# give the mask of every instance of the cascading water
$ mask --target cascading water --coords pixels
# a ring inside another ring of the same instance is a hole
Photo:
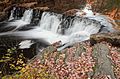
[[[111,27],[114,26],[110,23],[114,23],[115,25],[116,26],[117,26],[115,22],[113,21],[115,20],[112,20],[108,17],[104,15],[100,15],[99,13],[94,13],[92,10],[92,9],[91,5],[87,4],[86,3],[86,7],[81,11],[78,11],[76,14],[76,16],[81,16],[82,14],[82,17],[86,17],[90,19],[95,20],[99,22],[101,22],[99,23],[105,27],[101,28],[106,31],[101,31],[104,32],[114,32],[115,30]],[[85,16],[84,14],[85,12]]]
[[[25,11],[22,18],[22,21],[28,22],[29,25],[30,23],[32,18],[33,10],[31,9],[29,9]]]
[[[14,11],[16,8],[13,8],[12,12],[11,10],[11,14],[9,20],[13,20],[15,21],[9,22],[9,24],[4,27],[8,28],[6,27],[10,28],[8,27],[13,27],[15,28],[11,31],[14,31],[21,27],[25,25],[30,24],[32,18],[33,10],[31,9],[26,10],[23,15],[23,16],[20,20],[14,20],[14,19],[13,15]]]
[[[44,12],[40,21],[39,25],[41,29],[47,30],[52,32],[57,33],[58,27],[60,24],[61,23],[60,19],[62,15],[58,14],[50,13],[48,12]]]
[[[16,8],[14,6],[12,11],[11,9],[11,14],[9,18],[9,21],[14,19],[13,15]]]
[[[41,16],[42,16],[37,26],[33,26],[32,29],[24,31],[21,30],[19,31],[20,28],[26,25],[31,23],[32,16],[33,12],[33,10],[29,9],[24,12],[22,19],[13,21],[8,23],[7,27],[11,27],[13,26],[16,28],[12,30],[12,31],[0,33],[0,36],[8,36],[20,38],[26,40],[32,40],[36,40],[36,39],[40,41],[49,43],[48,45],[52,44],[56,42],[61,41],[61,45],[63,45],[63,47],[57,49],[59,50],[57,51],[61,50],[70,45],[73,45],[74,43],[83,41],[88,40],[91,34],[94,34],[99,32],[99,31],[103,32],[102,31],[101,29],[103,25],[108,31],[112,32],[113,30],[110,23],[106,22],[106,24],[104,21],[104,23],[100,20],[98,19],[101,19],[106,21],[106,17],[105,19],[104,16],[100,16],[100,18],[96,16],[91,17],[86,17],[72,16],[67,16],[63,18],[63,16],[62,14],[58,14],[49,12],[43,12]],[[29,47],[29,45],[34,44],[29,42],[31,41],[26,41],[28,42],[26,44],[24,40],[23,42],[19,44],[21,45],[29,44],[28,45],[19,47],[23,48]],[[94,17],[96,18],[94,19],[93,17]],[[27,27],[29,27],[28,25]]]
[[[93,34],[98,32],[101,27],[100,23],[94,20],[91,20],[87,18],[75,17],[71,27],[68,28],[65,32],[65,34],[70,35],[68,34],[72,34],[76,32],[84,31],[90,33],[88,34]]]

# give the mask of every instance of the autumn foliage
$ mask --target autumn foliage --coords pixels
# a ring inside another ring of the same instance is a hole
[[[34,60],[33,60],[17,74],[15,74],[11,76],[6,76],[2,78],[5,79],[31,79],[29,78],[36,79],[88,79],[92,77],[92,78],[97,79],[111,79],[110,75],[102,74],[101,74],[98,76],[97,77],[93,74],[96,68],[95,61],[92,55],[94,48],[93,46],[91,47],[89,42],[85,42],[87,43],[76,44],[74,47],[68,48],[60,52],[55,51],[55,47],[49,47],[44,50],[43,53],[34,58]],[[113,64],[114,69],[114,73],[115,73],[117,79],[119,79],[120,77],[120,72],[119,74],[120,68],[120,63],[119,65],[120,57],[120,49],[116,47],[111,46],[111,44],[105,43],[103,41],[103,44],[107,44],[106,45],[109,49],[110,50],[108,58],[110,58],[112,61],[114,65]],[[51,51],[48,51],[49,50]]]

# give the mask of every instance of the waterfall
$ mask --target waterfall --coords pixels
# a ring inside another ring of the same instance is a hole
[[[114,23],[117,27],[117,24],[113,21],[115,20],[112,20],[108,17],[104,15],[102,15],[98,13],[94,13],[92,10],[92,8],[90,4],[86,4],[86,5],[82,11],[80,9],[76,14],[76,16],[80,16],[89,18],[90,19],[95,20],[99,22],[100,22],[101,25],[106,26],[101,29],[106,30],[104,32],[108,31],[109,32],[114,32],[115,31],[112,27],[113,25],[111,24]],[[111,22],[112,22],[113,23],[111,23]],[[103,31],[102,30],[102,32],[103,32]]]
[[[22,20],[23,21],[27,22],[29,24],[31,22],[33,11],[32,9],[29,9],[25,11],[23,15]]]
[[[39,25],[41,29],[47,30],[52,32],[57,33],[57,32],[59,25],[61,22],[59,18],[61,18],[62,15],[58,14],[51,13],[47,12],[44,12],[40,21]]]
[[[26,25],[31,23],[32,16],[33,14],[33,10],[31,9],[29,9],[25,11],[22,18],[18,20],[13,20],[15,21],[9,22],[9,24],[5,27],[15,27],[12,31],[18,30],[17,29],[22,27]],[[13,14],[14,8],[11,12],[11,14],[10,19]]]
[[[13,15],[16,8],[17,7],[13,7],[13,10],[11,10],[11,15],[10,13],[9,21],[14,19]]]
[[[90,34],[94,34],[98,32],[101,27],[100,23],[96,22],[98,21],[90,20],[87,18],[75,17],[75,18],[72,24],[72,27],[68,28],[66,31],[67,36],[69,34],[71,34],[77,32],[84,31],[88,32]]]
[[[20,20],[16,20],[8,23],[7,27],[14,27],[16,28],[11,31],[0,33],[0,36],[8,36],[20,38],[26,40],[36,40],[36,39],[43,42],[48,43],[48,45],[52,44],[56,42],[61,41],[61,45],[63,45],[63,47],[57,49],[59,50],[57,51],[61,50],[70,45],[73,45],[74,43],[84,41],[89,39],[91,34],[94,34],[100,32],[98,31],[102,32],[104,30],[101,30],[102,26],[103,26],[108,30],[111,32],[113,31],[112,24],[108,23],[107,19],[103,16],[82,17],[78,16],[64,16],[64,15],[51,12],[43,12],[39,21],[38,25],[36,26],[32,26],[31,25],[32,29],[24,31],[19,31],[19,30],[22,26],[24,30],[24,27],[29,28],[31,23],[31,21],[33,14],[33,10],[31,9],[29,9],[25,11],[22,18]],[[21,48],[25,48],[25,44],[27,44],[26,47],[27,48],[31,46],[28,46],[34,44],[29,41],[24,41],[19,44]],[[106,22],[101,22],[103,19]],[[11,10],[11,16],[13,12]],[[93,18],[94,17],[96,18]],[[101,19],[102,17],[102,20]],[[31,44],[28,44],[29,43]]]

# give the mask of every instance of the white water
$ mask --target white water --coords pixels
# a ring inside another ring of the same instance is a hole
[[[51,14],[48,12],[44,12],[40,21],[39,25],[41,29],[47,30],[52,32],[57,33],[58,27],[59,26],[61,22],[59,18],[59,17],[63,16],[59,14],[55,15]]]
[[[86,7],[81,11],[78,11],[76,14],[76,16],[79,16],[86,17],[90,19],[96,20],[97,21],[101,23],[99,24],[106,26],[105,28],[109,30],[110,32],[114,32],[115,30],[112,28],[113,24],[112,26],[111,22],[115,24],[116,25],[114,21],[115,20],[108,19],[110,18],[104,15],[102,15],[98,13],[94,13],[92,10],[92,9],[91,5],[87,4],[86,3]],[[85,15],[81,15],[84,13],[85,13]]]
[[[19,44],[21,49],[27,48],[31,48],[30,47],[33,43],[32,44],[31,40],[27,40],[23,41]]]
[[[11,22],[5,27],[16,27],[16,28],[12,30],[14,31],[21,27],[25,25],[30,24],[32,18],[33,12],[33,10],[31,9],[28,10],[26,10],[23,15],[23,16],[20,20],[16,20],[12,22]],[[13,12],[15,9],[14,7],[13,10],[10,12],[12,12],[10,16],[11,21],[13,18],[14,20],[13,16]]]
[[[9,21],[14,19],[13,15],[16,8],[14,6],[12,11],[11,9],[11,14],[9,18]]]
[[[92,15],[92,12],[90,12],[90,15],[84,16],[89,18],[74,17],[70,22],[69,25],[68,24],[69,21],[65,20],[63,21],[66,21],[66,25],[65,23],[64,26],[70,26],[67,28],[62,28],[63,24],[62,26],[61,24],[63,20],[60,19],[62,19],[62,15],[61,14],[57,14],[48,12],[44,12],[42,15],[41,20],[39,22],[37,27],[33,27],[33,29],[26,31],[16,31],[16,29],[18,29],[23,26],[27,24],[30,24],[32,18],[33,10],[26,10],[21,20],[17,20],[8,24],[8,28],[10,26],[17,26],[14,30],[14,31],[2,33],[0,33],[0,36],[5,35],[13,36],[17,36],[18,38],[29,39],[36,39],[41,40],[41,39],[49,43],[50,44],[52,44],[56,42],[61,41],[62,46],[63,44],[66,44],[62,47],[57,49],[59,51],[70,45],[73,45],[74,43],[84,41],[89,39],[91,34],[93,34],[98,33],[101,27],[101,24],[105,25],[108,30],[112,31],[112,24],[108,22],[106,18],[103,16],[98,15],[96,16]],[[29,41],[24,41],[20,43],[20,48],[29,48],[32,43]],[[64,29],[65,34],[61,34],[62,29]],[[96,21],[90,20],[92,19],[98,20]],[[86,10],[88,9],[83,9]],[[78,12],[77,14],[79,14]],[[98,21],[100,22],[97,22]]]
[[[94,34],[98,32],[101,27],[102,26],[98,23],[93,23],[95,22],[88,19],[85,19],[85,18],[80,21],[79,18],[76,18],[73,22],[72,27],[68,29],[67,29],[66,33],[67,35],[72,34],[78,32],[84,31],[89,33],[89,35],[92,34]]]
[[[21,20],[27,22],[29,25],[30,23],[32,18],[33,10],[31,9],[29,9],[25,11]]]

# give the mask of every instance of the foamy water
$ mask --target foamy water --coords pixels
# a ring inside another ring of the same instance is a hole
[[[91,34],[94,34],[99,32],[103,25],[104,25],[104,29],[105,27],[109,32],[113,32],[115,30],[112,27],[112,25],[105,16],[101,15],[93,15],[93,13],[91,9],[90,11],[87,7],[83,9],[87,14],[85,16],[81,17],[79,16],[80,12],[77,12],[75,17],[73,18],[70,17],[62,18],[63,15],[49,12],[43,12],[40,20],[37,26],[33,26],[32,29],[24,31],[19,31],[20,28],[26,25],[31,23],[32,16],[33,14],[33,10],[31,9],[25,11],[22,18],[20,20],[16,20],[12,22],[9,22],[7,26],[5,27],[16,27],[16,28],[8,32],[6,32],[0,33],[0,36],[5,36],[7,35],[12,37],[13,36],[27,40],[27,39],[32,40],[34,39],[41,40],[41,39],[49,43],[50,44],[52,44],[56,42],[61,41],[61,45],[65,45],[63,47],[59,48],[58,47],[58,52],[59,51],[70,45],[73,45],[74,43],[84,41],[89,39]],[[33,43],[30,42],[32,41],[23,41],[19,44],[20,46],[20,48],[29,48]],[[13,19],[12,15],[14,10],[10,12],[12,13],[11,14],[10,19]]]

